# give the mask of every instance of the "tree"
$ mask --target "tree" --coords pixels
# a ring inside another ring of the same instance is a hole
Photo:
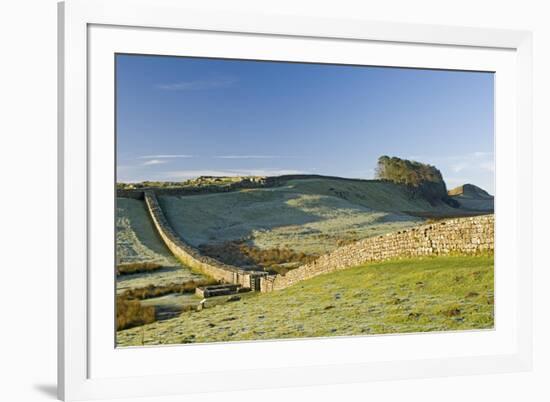
[[[400,184],[406,185],[414,196],[421,196],[427,200],[432,204],[438,201],[442,201],[452,205],[452,201],[448,195],[446,186],[441,173],[435,166],[414,161],[384,155],[378,158],[377,166],[375,170],[377,179],[385,180]]]

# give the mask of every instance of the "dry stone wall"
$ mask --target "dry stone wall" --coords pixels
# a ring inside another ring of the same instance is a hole
[[[184,241],[174,230],[167,220],[159,204],[156,194],[152,191],[143,191],[143,197],[154,224],[161,237],[171,252],[184,264],[222,282],[237,284],[264,292],[282,289],[304,280],[323,274],[359,265],[368,262],[382,261],[401,258],[454,254],[476,254],[494,250],[494,214],[472,217],[451,219],[421,226],[402,231],[365,239],[349,245],[341,247],[330,253],[322,256],[313,262],[302,266],[283,275],[268,275],[264,272],[247,271],[237,267],[225,264],[215,259],[203,255],[195,248]]]
[[[337,249],[331,253],[322,256],[312,263],[302,266],[283,275],[270,275],[260,279],[260,286],[262,293],[285,288],[301,281],[323,274],[359,265],[368,262],[381,261],[400,258],[455,254],[476,254],[494,250],[494,214],[473,217],[452,219],[420,226],[410,229],[366,239]]]
[[[234,266],[225,264],[215,259],[202,255],[197,249],[183,241],[179,235],[174,230],[167,220],[159,204],[156,194],[150,191],[145,191],[144,196],[145,202],[154,224],[161,237],[169,249],[182,263],[211,277],[217,280],[229,283],[239,284],[244,287],[251,287],[251,278],[266,274],[252,271],[246,271]]]

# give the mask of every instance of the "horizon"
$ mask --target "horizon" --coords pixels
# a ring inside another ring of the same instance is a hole
[[[361,178],[354,178],[337,176],[333,176],[317,174],[288,174],[286,175],[268,176],[248,175],[236,176],[238,175],[228,176],[223,176],[207,175],[199,176],[179,181],[163,180],[165,181],[155,181],[149,180],[130,182],[117,182],[117,184],[141,184],[147,182],[172,183],[183,183],[187,181],[191,181],[196,180],[202,178],[213,178],[215,179],[220,178],[220,179],[232,177],[237,178],[270,178],[290,176],[308,176],[326,178],[339,179],[346,180],[369,181],[385,181],[384,179],[374,178],[369,179]],[[485,191],[485,189],[472,183],[465,183],[452,187],[448,187],[446,183],[447,191],[449,191],[468,185],[472,185],[481,189]],[[491,192],[487,191],[489,195],[493,195]]]
[[[145,181],[179,182],[203,176],[277,176],[289,174],[306,174],[372,180],[378,156],[385,154],[429,164],[439,169],[449,190],[465,184],[473,184],[494,195],[493,118],[494,77],[492,73],[394,68],[159,56],[116,55],[117,80],[116,85],[117,183],[137,183]]]

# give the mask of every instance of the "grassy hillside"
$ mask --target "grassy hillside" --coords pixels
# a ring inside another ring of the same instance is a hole
[[[117,236],[117,253],[118,263],[145,262],[143,261],[155,262],[164,265],[177,265],[177,262],[165,245],[157,233],[149,216],[143,201],[139,200],[124,198],[117,198],[117,212],[116,216]]]
[[[494,322],[494,274],[492,256],[463,257],[457,256],[395,261],[366,265],[317,277],[280,291],[264,294],[253,293],[246,295],[238,302],[225,302],[199,312],[185,312],[176,318],[118,332],[117,341],[119,346],[158,344],[308,337],[337,336],[493,328]]]
[[[122,291],[129,288],[142,287],[150,284],[161,285],[188,280],[199,276],[181,265],[166,247],[152,223],[143,201],[124,198],[117,198],[116,223],[116,246],[117,264],[144,262],[160,264],[163,268],[152,272],[127,275],[117,277],[117,291]]]
[[[322,254],[330,251],[342,243],[401,229],[417,224],[421,219],[411,214],[427,212],[444,213],[453,209],[443,203],[433,206],[423,199],[412,199],[403,186],[387,182],[342,180],[327,178],[290,180],[282,187],[250,189],[227,193],[217,193],[183,197],[161,196],[160,201],[167,218],[182,237],[195,246],[208,243],[217,243],[245,238],[254,246],[263,249],[271,249],[275,247],[285,247],[310,254]]]

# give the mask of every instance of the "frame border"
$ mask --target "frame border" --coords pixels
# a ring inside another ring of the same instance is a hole
[[[185,392],[180,388],[173,388],[174,380],[195,384],[188,392],[203,392],[266,388],[273,385],[264,379],[270,375],[284,372],[288,380],[276,385],[281,387],[360,382],[371,380],[417,378],[422,377],[527,371],[532,367],[532,149],[532,32],[525,31],[428,25],[303,17],[285,15],[247,14],[189,9],[176,0],[68,0],[58,5],[58,398],[65,400],[142,396],[157,396]],[[513,355],[479,356],[472,358],[453,358],[451,366],[438,359],[417,361],[423,368],[412,373],[405,367],[396,367],[395,362],[346,365],[355,369],[351,377],[348,370],[337,370],[343,366],[314,366],[309,369],[318,380],[303,380],[300,375],[302,368],[293,368],[241,371],[236,375],[247,375],[247,385],[237,382],[229,387],[217,380],[228,376],[225,372],[207,373],[209,386],[205,389],[205,375],[193,374],[156,377],[147,389],[143,389],[144,378],[89,379],[88,374],[88,327],[87,276],[88,251],[87,247],[88,225],[87,113],[88,89],[87,75],[88,43],[87,31],[89,24],[237,33],[247,33],[295,37],[354,40],[511,49],[517,53],[517,133],[521,133],[521,140],[517,142],[519,192],[517,217],[519,230],[518,254],[522,257],[522,271],[518,278],[518,353]]]

